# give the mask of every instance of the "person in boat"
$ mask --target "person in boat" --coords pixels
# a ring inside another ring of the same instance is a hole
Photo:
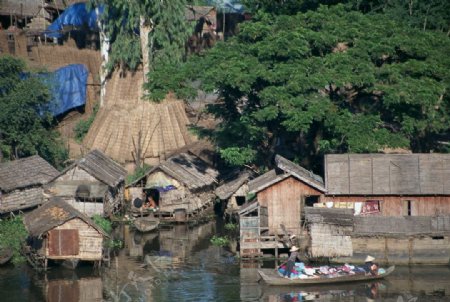
[[[375,259],[375,258],[369,255],[368,255],[365,260],[365,264],[362,267],[366,273],[366,274],[377,275],[378,273],[378,265],[372,261],[376,260]]]
[[[300,259],[298,251],[299,250],[296,246],[292,246],[290,250],[291,253],[286,263],[286,266],[284,274],[284,278],[290,278],[292,270],[295,265],[295,263],[297,259],[300,261]]]

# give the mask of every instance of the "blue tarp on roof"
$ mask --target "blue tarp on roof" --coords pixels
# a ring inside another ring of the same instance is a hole
[[[47,107],[47,110],[51,112],[55,116],[59,115],[68,111],[71,109],[84,105],[86,102],[86,90],[88,74],[87,68],[82,64],[73,64],[61,68],[52,73],[41,75],[46,83],[49,85],[52,93],[52,100]]]
[[[47,28],[48,33],[47,36],[59,38],[63,36],[60,32],[64,26],[68,26],[81,27],[85,25],[92,29],[98,29],[97,20],[100,14],[103,13],[104,7],[102,6],[93,9],[88,11],[85,3],[77,3],[70,6],[51,24]]]

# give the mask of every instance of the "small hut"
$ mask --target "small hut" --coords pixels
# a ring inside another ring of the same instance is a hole
[[[93,150],[85,156],[68,167],[50,182],[46,187],[46,191],[52,196],[56,196],[60,197],[81,212],[89,216],[96,214],[103,215],[111,215],[118,211],[122,206],[123,200],[126,172],[121,166],[98,150]]]
[[[181,221],[187,218],[195,216],[212,205],[214,197],[213,189],[217,181],[218,171],[211,167],[203,160],[189,152],[172,156],[146,173],[142,178],[138,179],[133,183],[128,186],[133,187],[139,187],[146,190],[147,194],[150,194],[158,205],[161,218],[168,220],[176,220]]]
[[[248,182],[252,174],[248,171],[244,171],[234,175],[225,181],[221,186],[217,187],[215,191],[215,195],[220,199],[224,213],[226,217],[233,217],[239,210],[241,206],[245,204],[248,191]]]
[[[268,208],[268,226],[270,235],[300,235],[301,231],[301,223],[303,212],[303,208],[318,202],[325,191],[325,187],[322,178],[309,171],[278,155],[275,157],[276,168],[264,174],[249,182],[249,193],[254,193],[260,205]]]
[[[0,164],[0,214],[30,208],[39,205],[43,202],[43,185],[49,181],[59,173],[56,169],[38,155]]]
[[[46,270],[49,259],[58,261],[69,260],[75,263],[80,260],[87,261],[101,261],[103,254],[103,238],[108,235],[89,218],[59,198],[55,198],[25,216],[24,221],[25,226],[29,233],[28,246],[26,250],[26,256],[35,267],[42,267]]]

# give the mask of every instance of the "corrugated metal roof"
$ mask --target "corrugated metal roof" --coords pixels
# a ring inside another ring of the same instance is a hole
[[[446,195],[450,194],[450,154],[434,154],[354,154],[326,155],[325,160],[325,173],[327,189],[327,194],[334,195],[440,195]]]
[[[13,161],[2,163],[0,165],[0,190],[7,192],[16,189],[45,184],[59,174],[57,170],[42,158],[37,155],[20,159]]]

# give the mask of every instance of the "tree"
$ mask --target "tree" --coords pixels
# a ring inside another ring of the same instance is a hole
[[[94,5],[105,5],[104,24],[104,28],[111,44],[108,66],[110,70],[119,67],[126,69],[135,70],[140,63],[144,63],[145,74],[159,64],[176,63],[181,61],[184,53],[184,46],[189,34],[190,27],[185,18],[185,12],[186,0],[170,1],[160,1],[144,0],[140,1],[118,0],[92,0]]]
[[[293,158],[301,159],[306,166],[321,162],[323,153],[362,152],[377,152],[386,147],[405,147],[417,152],[440,151],[438,140],[449,136],[448,122],[450,113],[449,95],[450,83],[450,57],[443,55],[450,50],[450,41],[444,34],[411,28],[380,14],[364,14],[346,9],[342,4],[290,16],[277,16],[260,13],[253,22],[243,24],[238,36],[216,46],[202,57],[194,57],[175,73],[167,68],[155,70],[150,81],[150,90],[154,97],[160,97],[170,89],[185,97],[193,93],[192,81],[199,80],[203,90],[218,92],[221,101],[208,107],[208,111],[220,122],[214,129],[198,129],[200,133],[210,136],[218,144],[223,158],[236,165],[252,162],[269,166],[275,152]]]
[[[40,78],[32,75],[25,78],[23,76],[26,71],[24,62],[16,58],[8,56],[1,56],[0,61],[0,94],[0,152],[2,156],[8,160],[11,160],[33,155],[38,154],[51,163],[56,167],[61,168],[68,155],[67,150],[65,150],[57,132],[53,130],[54,124],[53,118],[45,111],[45,107],[51,99],[49,90],[41,80]]]

